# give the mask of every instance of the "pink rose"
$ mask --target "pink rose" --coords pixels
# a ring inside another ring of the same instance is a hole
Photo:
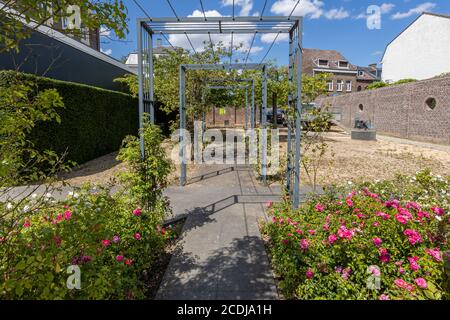
[[[315,206],[316,211],[321,212],[323,212],[324,208],[323,205],[322,205],[319,203],[318,202]]]
[[[384,220],[388,220],[390,217],[390,215],[382,212],[381,211],[377,211],[379,212],[376,212],[376,216],[379,217],[380,217]]]
[[[141,235],[139,233],[135,233],[134,236],[134,237],[136,240],[140,240],[141,239]]]
[[[314,277],[314,273],[312,269],[309,268],[306,272],[306,274],[305,272],[307,278],[310,279]]]
[[[65,220],[69,220],[71,217],[72,216],[72,212],[69,210],[68,210],[64,212],[64,218]]]
[[[328,241],[331,243],[329,244],[333,244],[336,240],[337,242],[338,237],[334,234],[332,234],[328,236]]]
[[[353,202],[349,197],[346,201],[347,205],[350,207],[354,206],[353,205]]]
[[[421,288],[426,289],[427,287],[427,283],[425,279],[421,278],[417,278],[416,280],[415,278],[415,283]]]
[[[411,245],[416,245],[414,244],[419,243],[423,242],[423,241],[420,235],[417,231],[411,229],[407,229],[403,232],[405,236],[407,236],[409,241]]]
[[[386,263],[390,261],[390,254],[389,254],[387,249],[383,248],[380,248],[379,251],[379,260],[384,263]]]
[[[343,225],[342,224],[338,230],[338,233],[339,237],[344,238],[350,240],[352,239],[353,235],[353,231],[352,231],[348,229]]]
[[[437,215],[439,216],[443,216],[444,214],[445,213],[443,208],[437,207],[432,207],[431,210],[432,211]]]
[[[373,238],[373,243],[376,244],[374,245],[378,247],[382,244],[382,240],[380,238],[376,237],[377,238]]]
[[[301,239],[300,244],[300,248],[303,250],[307,250],[309,247],[309,241],[306,239]]]
[[[434,261],[441,262],[442,260],[442,259],[439,247],[438,247],[434,249],[425,249],[425,252],[431,256],[436,260]]]
[[[408,218],[402,215],[398,214],[396,214],[395,217],[398,222],[402,224],[406,224],[408,222]]]
[[[104,240],[102,240],[103,247],[104,246],[106,247],[110,245],[110,240],[106,239]]]
[[[312,235],[316,234],[316,230],[310,229],[312,230],[308,230],[308,233]]]
[[[271,201],[267,201],[265,204],[267,208],[271,208],[273,206],[273,202]]]
[[[120,241],[120,237],[116,235],[114,236],[113,237],[113,241],[114,243],[118,243]]]
[[[379,298],[379,300],[389,300],[390,299],[388,295],[384,294],[381,294]]]
[[[27,219],[25,219],[23,226],[25,228],[29,228],[31,225],[30,221]]]
[[[409,265],[412,271],[416,271],[420,269],[420,265],[416,262],[419,260],[419,257],[415,256],[413,257],[408,257]]]
[[[124,257],[123,255],[117,255],[116,258],[117,261],[119,262],[123,261]]]
[[[137,207],[137,208],[133,210],[133,215],[136,216],[140,216],[142,213],[142,209],[139,207]]]

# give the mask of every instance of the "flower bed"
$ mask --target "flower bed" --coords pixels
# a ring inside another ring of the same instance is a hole
[[[306,203],[295,213],[286,202],[274,207],[272,211],[272,221],[263,225],[263,231],[269,239],[269,247],[275,272],[280,276],[280,289],[287,298],[296,299],[436,299],[449,298],[448,267],[450,257],[447,252],[450,200],[450,178],[444,179],[423,171],[412,178],[401,176],[392,181],[363,184],[352,190],[345,188],[338,188]]]
[[[121,195],[109,196],[110,190],[103,189],[93,192],[86,188],[73,195],[66,201],[56,203],[40,209],[38,213],[30,214],[39,200],[27,202],[23,219],[10,233],[0,238],[0,253],[2,260],[0,271],[2,278],[0,285],[0,298],[5,299],[70,299],[145,298],[146,286],[143,281],[143,273],[151,267],[154,261],[163,251],[166,241],[175,235],[171,228],[162,228],[156,215],[161,213],[130,207],[126,197]],[[81,288],[69,290],[67,286],[68,273],[67,268],[75,265],[80,268]]]

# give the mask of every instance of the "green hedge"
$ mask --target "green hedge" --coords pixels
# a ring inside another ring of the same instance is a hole
[[[7,86],[13,78],[35,82],[39,91],[50,88],[56,88],[63,100],[65,107],[59,111],[61,119],[61,124],[55,122],[39,124],[33,131],[31,139],[39,150],[52,150],[60,154],[68,150],[67,159],[80,164],[111,152],[118,150],[124,137],[130,134],[137,135],[139,126],[138,115],[138,100],[130,95],[122,93],[70,82],[66,82],[12,71],[0,71],[0,86]]]

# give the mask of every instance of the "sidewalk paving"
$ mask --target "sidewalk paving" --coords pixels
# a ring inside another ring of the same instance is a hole
[[[169,187],[165,193],[169,198],[174,210],[174,216],[187,213],[187,219],[184,225],[180,242],[169,264],[155,299],[191,300],[200,299],[277,299],[278,295],[275,283],[258,225],[260,219],[267,220],[265,201],[280,201],[280,187],[263,186],[258,183],[251,168],[246,166],[205,166],[203,172],[209,174],[192,179],[185,187]]]

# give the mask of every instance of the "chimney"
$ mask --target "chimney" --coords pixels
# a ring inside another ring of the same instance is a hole
[[[161,38],[157,38],[156,43],[156,47],[161,47],[162,45],[162,39]]]
[[[377,63],[371,63],[373,64],[369,64],[369,67],[375,70],[377,69]]]

